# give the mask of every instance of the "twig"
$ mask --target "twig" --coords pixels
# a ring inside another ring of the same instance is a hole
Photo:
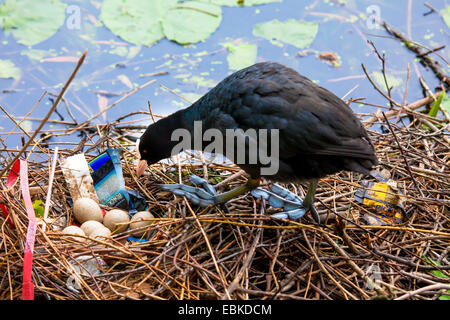
[[[445,289],[449,290],[450,289],[450,285],[446,284],[442,284],[438,283],[440,284],[435,284],[420,288],[414,291],[409,292],[393,300],[404,300],[412,297],[418,294],[429,291],[436,290]]]
[[[403,111],[404,107],[406,103],[406,101],[408,90],[409,83],[410,77],[410,70],[409,65],[408,63],[407,70],[407,76],[405,90],[402,101],[402,103],[398,111],[397,116],[395,120],[395,124],[396,123],[399,121],[400,115]]]
[[[416,101],[404,107],[406,109],[415,110],[428,104],[433,102],[435,98],[439,96],[441,92],[434,93],[434,97],[430,96]],[[364,120],[363,119],[363,123],[370,125],[378,121],[379,119],[380,118],[374,116]],[[389,120],[397,115],[397,110],[390,110],[385,113],[385,115]]]
[[[157,81],[155,80],[151,80],[140,86],[130,91],[117,100],[112,103],[96,114],[92,116],[77,127],[72,130],[79,129],[85,126],[93,120],[100,116],[110,109],[118,104],[138,91],[155,82]]]
[[[248,253],[247,252],[247,257],[240,270],[236,276],[226,290],[226,294],[221,297],[221,300],[227,299],[225,298],[231,299],[231,295],[238,287],[240,281],[253,259],[255,252],[256,247],[259,241],[260,241],[260,237],[262,230],[262,229],[257,230],[257,235],[255,235],[253,242]]]
[[[378,87],[371,78],[366,69],[364,65],[365,64],[361,64],[362,67],[365,74],[369,81],[376,90],[391,103],[397,106],[401,106],[399,104],[387,95],[379,88]]]
[[[415,44],[409,39],[408,39],[399,32],[394,29],[390,26],[383,20],[383,25],[387,32],[394,36],[400,40],[405,43],[406,47],[417,55],[421,55],[421,64],[430,68],[439,79],[441,81],[445,84],[448,89],[450,85],[450,79],[448,76],[440,66],[439,62],[433,59],[427,55],[425,55],[422,47]]]
[[[403,148],[399,142],[397,137],[394,131],[393,130],[391,125],[384,112],[382,112],[383,116],[385,119],[385,121],[389,128],[396,142],[399,149],[404,160],[405,165],[410,176],[417,190],[418,190],[422,197],[424,197],[424,195],[422,191],[419,187],[415,178],[414,177],[412,172],[405,154]]]
[[[75,76],[78,70],[82,64],[86,56],[87,51],[85,51],[80,58],[74,70],[69,78],[66,82],[54,103],[40,124],[31,137],[27,142],[11,161],[7,165],[0,173],[0,177],[2,177],[22,154],[31,143],[40,130],[44,125],[47,121],[57,106],[66,90]]]
[[[393,101],[392,103],[391,93],[392,87],[389,86],[386,75],[386,68],[385,63],[386,65],[385,57],[385,53],[383,53],[383,55],[380,54],[372,41],[368,40],[367,42],[372,46],[377,56],[378,57],[382,64],[382,73],[385,85],[387,92],[387,96],[389,97],[389,101],[392,109],[393,107],[394,109]]]

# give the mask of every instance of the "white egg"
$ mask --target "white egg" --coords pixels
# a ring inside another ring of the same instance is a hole
[[[75,201],[73,208],[75,218],[78,222],[83,223],[89,220],[95,220],[101,222],[103,221],[103,217],[101,208],[97,202],[89,198],[80,198]]]
[[[118,233],[125,231],[128,227],[128,222],[130,221],[128,212],[118,209],[114,209],[112,210],[107,212],[105,216],[104,215],[103,223],[107,228],[113,232]]]

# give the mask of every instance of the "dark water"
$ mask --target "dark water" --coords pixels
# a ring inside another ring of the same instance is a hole
[[[360,64],[364,64],[369,72],[380,71],[381,64],[366,40],[372,40],[380,52],[385,52],[388,73],[403,82],[392,91],[393,99],[402,101],[408,64],[411,74],[406,102],[412,102],[423,97],[417,71],[421,73],[431,90],[440,83],[431,72],[425,69],[415,60],[415,56],[396,40],[391,38],[382,27],[378,28],[360,16],[370,6],[377,6],[382,19],[404,34],[408,34],[408,1],[363,1],[347,0],[344,6],[335,1],[313,0],[308,1],[284,0],[282,2],[250,7],[222,7],[222,21],[219,29],[205,41],[188,46],[183,46],[164,39],[150,47],[141,47],[137,55],[130,60],[110,52],[119,47],[136,47],[129,43],[124,46],[115,45],[111,42],[125,42],[103,26],[94,26],[92,17],[100,21],[100,9],[97,5],[102,1],[63,1],[81,7],[81,29],[70,29],[65,25],[52,37],[32,47],[32,49],[52,50],[56,56],[70,56],[79,57],[84,50],[88,49],[88,57],[65,96],[71,111],[78,123],[99,112],[98,91],[121,94],[130,90],[117,76],[125,75],[134,86],[143,84],[152,79],[158,80],[108,111],[105,118],[99,117],[93,123],[108,123],[132,111],[148,110],[147,101],[151,102],[153,113],[166,115],[190,105],[165,87],[191,100],[203,94],[230,73],[227,62],[227,52],[220,43],[238,39],[258,45],[258,61],[276,61],[291,67],[342,97],[354,89],[346,98],[365,98],[365,102],[387,106],[386,100],[377,93],[365,77]],[[0,59],[10,59],[22,70],[21,80],[0,79],[0,105],[18,119],[29,111],[44,92],[57,94],[75,66],[75,62],[39,62],[21,54],[27,47],[17,43],[14,38],[0,31]],[[285,20],[294,19],[319,22],[319,31],[310,48],[316,52],[333,52],[341,57],[341,66],[336,68],[318,59],[316,53],[301,57],[296,55],[300,50],[289,44],[279,47],[264,39],[255,37],[252,33],[253,25],[273,19]],[[410,31],[412,39],[427,47],[432,48],[449,43],[449,29],[437,13],[427,14],[430,10],[420,1],[411,1],[410,22]],[[53,97],[48,94],[29,117],[42,118],[51,106]],[[73,121],[62,102],[50,119]],[[0,136],[2,140],[13,127],[13,123],[1,113]],[[20,145],[20,134],[13,134],[4,142],[10,149]],[[352,107],[355,112],[373,112],[378,108],[354,103]],[[442,9],[447,3],[441,0],[428,0],[429,4],[438,10]],[[50,142],[76,141],[76,137],[54,137]],[[168,72],[153,78],[144,78],[139,75],[156,72]],[[145,118],[140,124],[147,124],[151,122],[146,115],[137,115],[126,120]],[[65,125],[47,124],[44,129],[64,129]],[[449,62],[449,49],[438,51]],[[108,96],[108,104],[117,100],[120,96]],[[31,129],[35,129],[40,122],[32,121]],[[446,65],[445,61],[434,55],[441,64]],[[94,41],[107,41],[106,45]]]

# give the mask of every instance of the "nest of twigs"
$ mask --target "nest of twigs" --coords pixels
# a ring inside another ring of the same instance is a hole
[[[323,225],[317,225],[309,214],[298,221],[274,219],[269,215],[277,210],[249,195],[234,199],[224,205],[202,209],[177,196],[160,190],[156,183],[188,182],[189,174],[204,176],[222,192],[245,181],[245,175],[234,165],[210,163],[201,157],[195,161],[184,161],[180,158],[152,166],[143,178],[137,179],[134,170],[135,155],[131,150],[134,142],[126,139],[126,130],[117,125],[101,127],[75,148],[58,151],[62,157],[85,148],[87,161],[108,147],[121,148],[124,177],[128,188],[138,191],[148,202],[150,211],[155,217],[153,224],[147,227],[143,243],[126,241],[131,231],[113,235],[107,240],[77,240],[61,233],[60,229],[73,223],[73,214],[68,189],[60,168],[56,169],[47,228],[44,233],[38,225],[33,262],[33,279],[36,299],[228,299],[437,299],[450,289],[448,255],[450,234],[448,210],[449,202],[450,172],[448,166],[450,145],[447,131],[426,129],[420,119],[431,120],[410,111],[411,125],[399,127],[391,124],[381,131],[369,131],[380,162],[379,169],[387,169],[406,198],[404,223],[378,226],[362,224],[361,216],[371,210],[356,201],[354,195],[364,177],[346,171],[320,180],[315,203],[321,217],[326,217]],[[0,252],[0,299],[20,299],[22,292],[23,257],[28,220],[19,187],[1,193],[15,225],[14,230],[1,215]],[[49,160],[29,163],[29,177],[33,200],[45,198],[52,152],[43,147],[39,152]],[[94,256],[106,262],[97,274],[87,273],[80,275],[78,290],[67,286],[67,279],[73,275],[73,266],[80,256]],[[289,184],[284,186],[303,197],[306,186]],[[262,187],[267,188],[270,182],[265,182]],[[381,116],[379,122],[386,123]]]

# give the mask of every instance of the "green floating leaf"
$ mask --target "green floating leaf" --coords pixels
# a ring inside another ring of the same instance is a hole
[[[28,120],[24,120],[21,122],[21,126],[24,130],[28,132],[32,131],[33,127],[33,125],[32,121]]]
[[[282,22],[275,19],[267,22],[255,25],[253,29],[253,34],[259,37],[263,37],[271,41],[281,41],[295,46],[301,49],[308,48],[316,36],[318,31],[318,23],[312,22],[299,21],[292,19]]]
[[[202,95],[197,93],[193,93],[187,92],[188,93],[183,93],[180,95],[192,103],[196,102],[196,101],[202,97]]]
[[[450,28],[450,5],[447,5],[445,8],[440,11],[440,15],[441,15],[448,28]]]
[[[20,79],[21,75],[21,73],[20,69],[16,67],[12,61],[8,60],[0,60],[0,78],[9,78]]]
[[[248,44],[241,44],[235,45],[232,43],[222,43],[222,46],[226,47],[229,52],[227,58],[229,69],[234,70],[239,70],[252,65],[255,63],[257,56],[257,46]]]
[[[19,43],[30,46],[37,44],[51,37],[63,24],[65,20],[65,9],[66,5],[59,0],[6,0],[0,7],[0,27],[7,32],[11,32]]]
[[[444,92],[443,98],[441,103],[441,107],[445,112],[450,113],[450,97],[446,94]]]
[[[222,6],[249,6],[265,4],[277,2],[282,2],[282,0],[241,0],[243,1],[235,0],[202,0],[202,2],[206,2]]]
[[[123,57],[128,55],[128,49],[126,47],[122,46],[118,46],[116,47],[115,47],[110,50],[109,51],[110,54],[115,54]]]
[[[163,38],[164,36],[162,29],[161,22],[167,11],[177,3],[177,0],[104,0],[102,5],[100,17],[106,27],[110,29],[116,35],[129,42],[140,45],[151,45]]]
[[[398,87],[402,85],[403,81],[402,79],[388,74],[386,74],[386,79],[389,87]],[[380,72],[376,71],[372,73],[372,77],[373,77],[375,82],[377,83],[379,87],[384,88],[386,88],[386,85],[383,74]]]
[[[193,77],[185,78],[184,77],[183,82],[188,83],[192,83],[198,85],[196,86],[211,88],[217,85],[217,82],[211,79],[205,79],[204,77],[198,76],[191,76]]]
[[[31,49],[23,50],[21,53],[21,55],[25,55],[26,56],[30,59],[39,61],[47,57],[53,57],[57,56],[57,53],[53,51],[51,50],[53,49],[48,50],[34,49],[29,48]]]
[[[206,39],[219,27],[222,17],[221,7],[214,4],[210,4],[196,1],[188,1],[179,4],[178,6],[169,10],[162,23],[164,34],[168,39],[181,44],[195,43]]]

